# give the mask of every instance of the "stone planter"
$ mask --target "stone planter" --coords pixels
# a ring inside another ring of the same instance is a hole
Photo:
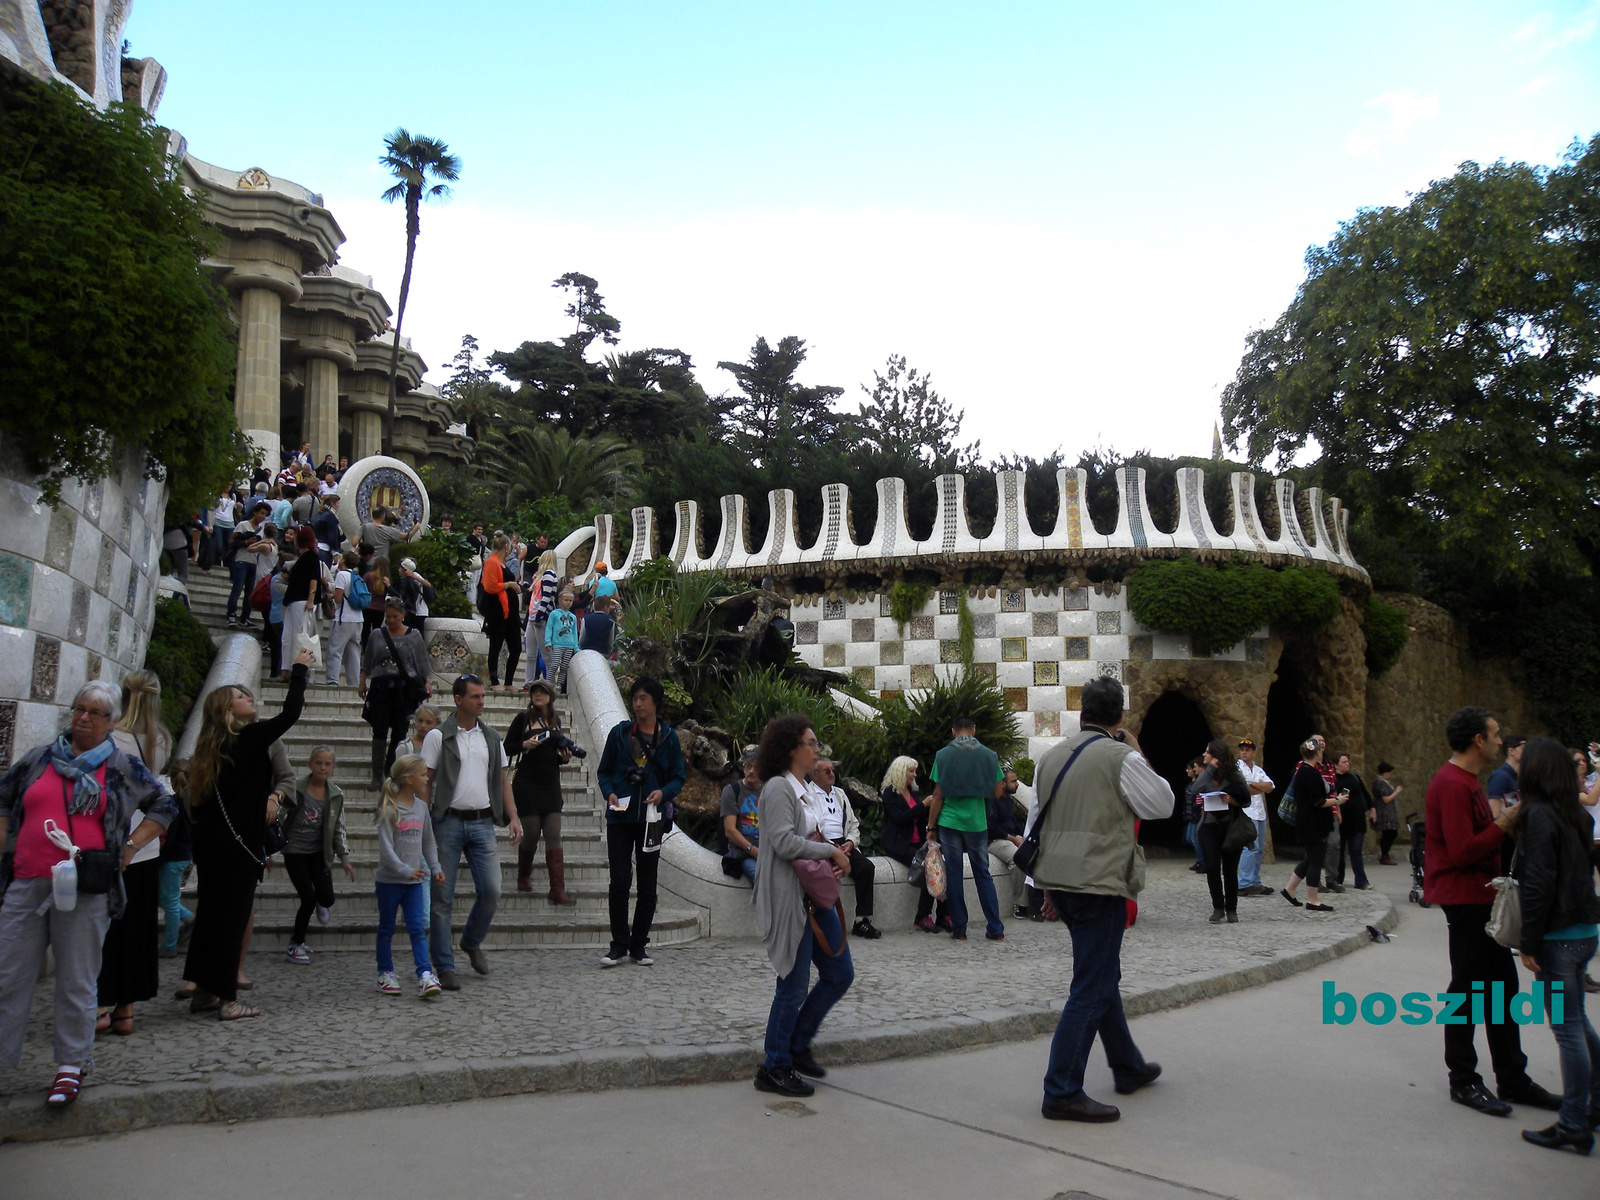
[[[425,637],[428,644],[433,674],[449,682],[462,673],[472,673],[487,678],[488,638],[477,618],[457,618],[429,617],[425,627]]]

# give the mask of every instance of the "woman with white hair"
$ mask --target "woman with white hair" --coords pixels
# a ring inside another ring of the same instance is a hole
[[[880,785],[885,821],[880,837],[885,854],[909,867],[915,855],[927,842],[928,810],[916,787],[918,764],[913,757],[900,756],[892,760]],[[948,928],[945,900],[939,899],[935,916],[935,903],[924,882],[919,884],[919,895],[914,926],[926,932],[938,932],[941,926]]]
[[[58,1071],[45,1103],[61,1108],[75,1101],[92,1058],[96,1012],[96,984],[106,932],[125,907],[121,868],[142,848],[160,835],[177,813],[176,803],[143,763],[124,754],[110,736],[123,711],[119,691],[109,683],[94,681],[80,689],[71,708],[69,729],[54,740],[23,755],[0,781],[0,956],[0,1068],[18,1065],[33,993],[48,947],[55,954],[54,1048]],[[76,887],[67,886],[68,861],[76,861]],[[129,834],[135,811],[145,816]]]

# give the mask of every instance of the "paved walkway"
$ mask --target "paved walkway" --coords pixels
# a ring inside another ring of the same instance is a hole
[[[65,1114],[44,1114],[41,1089],[51,1076],[48,989],[40,989],[20,1069],[0,1073],[0,1140],[73,1135],[180,1122],[300,1112],[310,1095],[326,1112],[521,1092],[748,1076],[757,1064],[774,975],[757,941],[704,941],[663,949],[655,966],[601,970],[592,950],[495,951],[491,932],[492,975],[480,978],[458,957],[463,990],[431,1002],[382,996],[375,991],[375,967],[364,954],[328,954],[301,968],[269,955],[252,956],[249,969],[262,1018],[230,1024],[188,1015],[186,1006],[165,998],[177,984],[182,958],[164,962],[163,998],[139,1006],[134,1037],[101,1037],[84,1098]],[[896,932],[875,943],[853,941],[857,983],[824,1026],[823,1061],[864,1061],[1029,1037],[1052,1028],[1070,978],[1067,937],[1061,927],[1012,920],[1005,944]],[[1345,894],[1331,916],[1312,916],[1274,897],[1241,899],[1241,923],[1211,926],[1204,881],[1177,862],[1157,862],[1125,946],[1123,987],[1131,1012],[1147,1012],[1283,977],[1366,944],[1365,925],[1392,920],[1390,900],[1379,892]],[[397,964],[406,975],[410,949],[401,936],[396,943]],[[1288,866],[1267,869],[1269,882],[1286,878]]]

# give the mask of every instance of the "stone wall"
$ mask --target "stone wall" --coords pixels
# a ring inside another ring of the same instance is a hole
[[[1404,611],[1411,636],[1397,664],[1384,675],[1367,680],[1365,743],[1369,773],[1382,758],[1397,766],[1396,780],[1407,787],[1401,801],[1402,814],[1420,808],[1428,780],[1450,753],[1444,735],[1445,722],[1453,711],[1467,704],[1478,704],[1495,710],[1504,729],[1529,737],[1544,732],[1518,679],[1519,668],[1515,662],[1473,659],[1465,630],[1442,608],[1411,595],[1385,594],[1380,598]]]
[[[40,492],[7,445],[0,441],[0,769],[9,766],[15,754],[53,738],[67,723],[67,711],[80,685],[93,678],[116,682],[143,662],[154,612],[166,491],[164,484],[142,478],[142,457],[131,454],[119,473],[86,486],[72,480],[63,485],[61,502],[53,511],[40,501]]]

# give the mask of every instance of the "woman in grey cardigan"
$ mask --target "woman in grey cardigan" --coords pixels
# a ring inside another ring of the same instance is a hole
[[[830,860],[836,877],[849,872],[849,856],[829,842],[816,839],[818,820],[808,805],[805,778],[818,758],[818,741],[808,719],[795,713],[772,719],[765,730],[757,753],[757,770],[764,782],[759,804],[763,866],[755,882],[756,913],[767,955],[778,977],[766,1033],[764,1063],[754,1076],[756,1089],[791,1096],[810,1096],[815,1090],[802,1076],[824,1077],[810,1049],[823,1018],[854,982],[853,965],[837,910],[813,911],[792,861],[797,859]],[[824,949],[813,932],[812,918],[833,954]],[[810,989],[810,967],[816,963],[819,983]]]

